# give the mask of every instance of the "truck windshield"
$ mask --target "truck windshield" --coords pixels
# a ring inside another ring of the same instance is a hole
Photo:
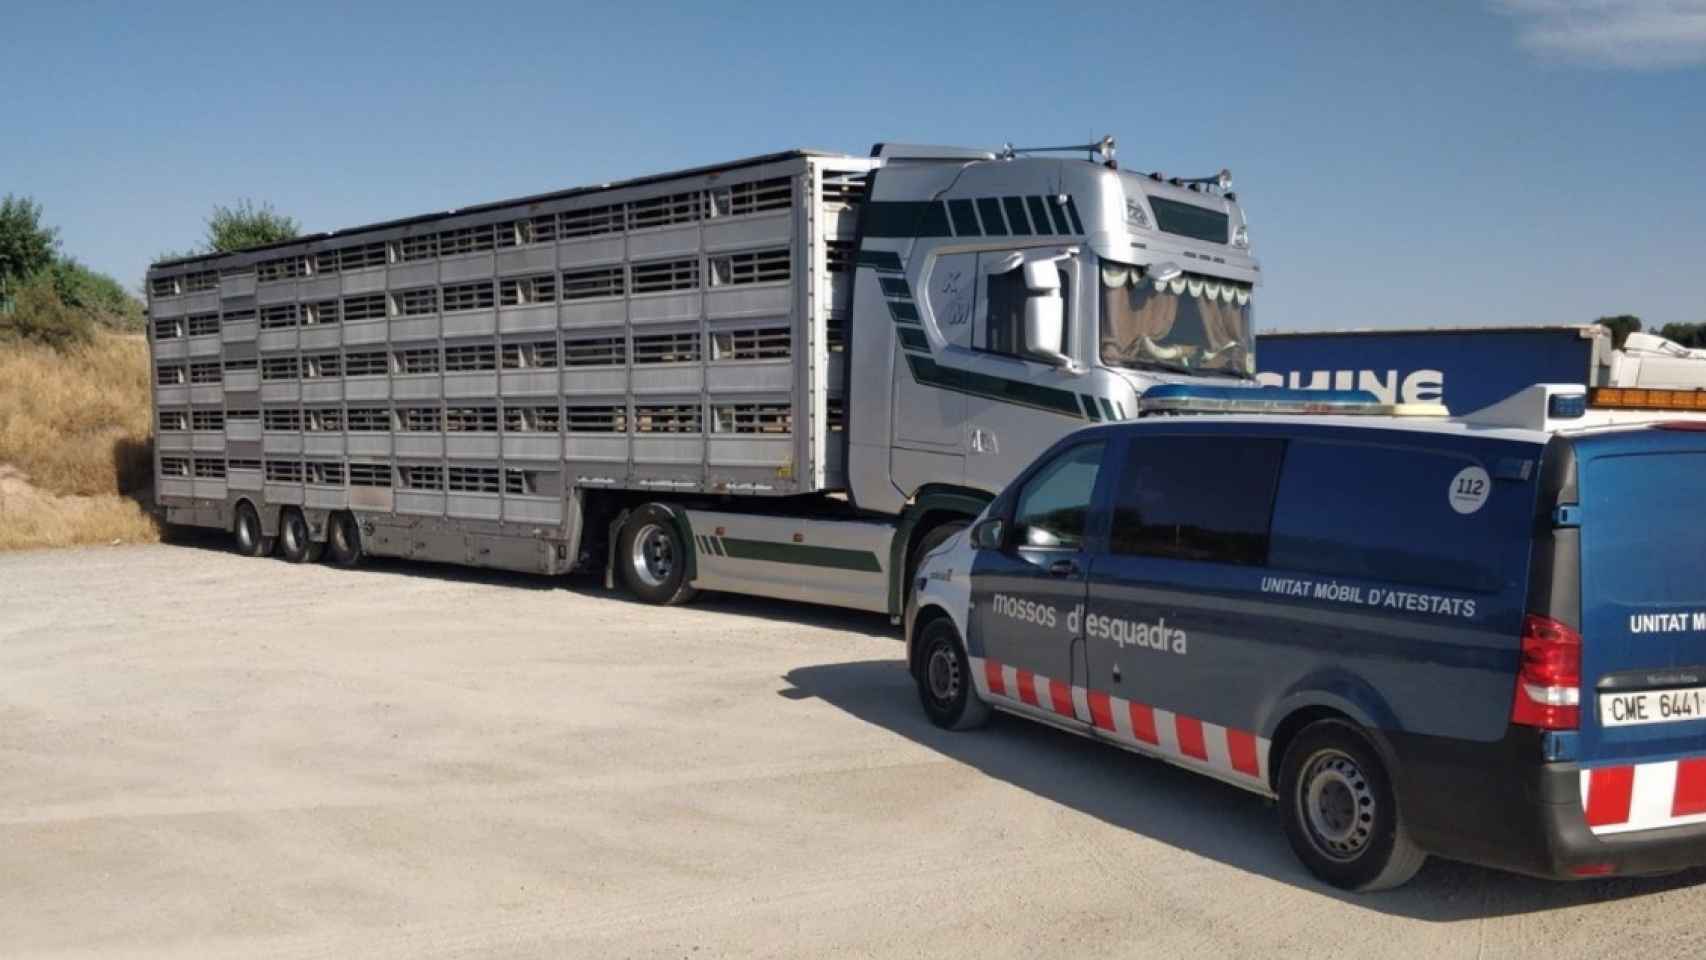
[[[1251,287],[1239,283],[1187,273],[1162,283],[1149,278],[1144,267],[1104,259],[1099,262],[1101,315],[1099,349],[1101,362],[1114,366],[1225,374],[1244,378],[1254,375],[1254,361],[1251,334]]]

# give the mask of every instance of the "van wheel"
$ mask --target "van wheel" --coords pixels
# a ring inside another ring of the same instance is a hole
[[[346,512],[337,512],[329,518],[326,552],[328,558],[334,565],[345,568],[352,568],[358,565],[362,557],[361,537],[358,524],[353,515]]]
[[[322,545],[313,541],[306,521],[300,510],[290,507],[281,512],[280,523],[279,545],[281,558],[290,563],[303,563],[317,560],[322,550]]]
[[[932,621],[924,630],[916,674],[916,680],[924,711],[934,725],[951,730],[967,730],[982,726],[989,720],[990,708],[976,693],[969,659],[951,621],[941,618]]]
[[[1282,762],[1279,791],[1284,828],[1294,853],[1316,877],[1334,886],[1353,891],[1373,891],[1398,887],[1413,877],[1426,860],[1426,854],[1412,843],[1397,807],[1392,781],[1375,749],[1366,736],[1351,723],[1325,719],[1303,729],[1288,747]]]
[[[634,511],[625,522],[619,535],[615,558],[624,585],[636,596],[645,602],[662,605],[682,604],[691,600],[698,592],[686,582],[687,548],[670,513],[655,504],[647,504]]]
[[[234,538],[237,551],[240,555],[250,557],[259,557],[271,554],[274,546],[273,538],[265,536],[258,512],[251,504],[245,501],[238,505],[234,523]]]

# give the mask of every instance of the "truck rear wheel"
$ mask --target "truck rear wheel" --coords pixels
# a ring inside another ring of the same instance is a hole
[[[328,559],[335,565],[346,568],[353,568],[359,564],[362,554],[359,526],[352,514],[345,512],[338,512],[329,517],[326,550]]]
[[[1295,854],[1316,877],[1334,886],[1353,891],[1373,891],[1398,887],[1412,878],[1425,861],[1427,855],[1412,843],[1398,810],[1392,782],[1379,755],[1366,736],[1353,725],[1341,720],[1322,720],[1303,729],[1287,748],[1280,773],[1279,796],[1285,832]]]
[[[274,546],[273,538],[265,536],[258,512],[251,504],[245,501],[239,504],[236,511],[233,530],[236,549],[239,554],[248,557],[259,557],[271,554]]]
[[[693,599],[697,591],[687,583],[686,568],[688,549],[671,514],[659,505],[647,504],[634,511],[623,524],[614,556],[623,582],[634,595],[645,602],[662,605],[683,604]]]
[[[307,522],[301,511],[293,507],[287,507],[281,512],[279,544],[281,558],[290,563],[312,562],[318,559],[322,550],[322,545],[313,541]]]

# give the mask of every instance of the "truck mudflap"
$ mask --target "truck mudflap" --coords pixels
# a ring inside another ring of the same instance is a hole
[[[1706,757],[1663,763],[1585,769],[1575,762],[1544,762],[1547,733],[1513,725],[1500,741],[1478,742],[1386,732],[1382,735],[1392,751],[1400,806],[1416,844],[1438,856],[1545,878],[1562,879],[1663,874],[1706,865],[1706,807],[1691,813],[1706,798],[1695,791],[1695,770],[1706,770]]]

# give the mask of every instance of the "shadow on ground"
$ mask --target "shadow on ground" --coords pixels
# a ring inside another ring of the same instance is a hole
[[[644,606],[624,590],[604,588],[602,573],[574,573],[557,577],[501,570],[382,557],[364,557],[360,568],[363,573],[427,578],[450,582],[488,585],[499,588],[541,591],[563,590],[582,596]],[[708,591],[700,593],[690,608],[697,613],[738,617],[751,617],[809,627],[841,630],[868,637],[900,639],[900,627],[890,625],[885,615],[819,605]],[[233,550],[230,533],[199,527],[165,526],[163,538],[171,544],[228,553]],[[283,563],[275,558],[253,562]]]
[[[1350,895],[1316,882],[1292,855],[1271,802],[1200,775],[1025,720],[998,714],[986,730],[958,733],[939,730],[924,718],[910,680],[899,659],[849,662],[801,668],[786,675],[785,698],[822,700],[865,722],[879,726],[998,779],[1116,826],[1201,856],[1364,909],[1432,922],[1449,922],[1519,914],[1655,894],[1706,881],[1706,871],[1693,871],[1664,878],[1622,879],[1568,883],[1546,881],[1433,859],[1408,886],[1378,894]]]

